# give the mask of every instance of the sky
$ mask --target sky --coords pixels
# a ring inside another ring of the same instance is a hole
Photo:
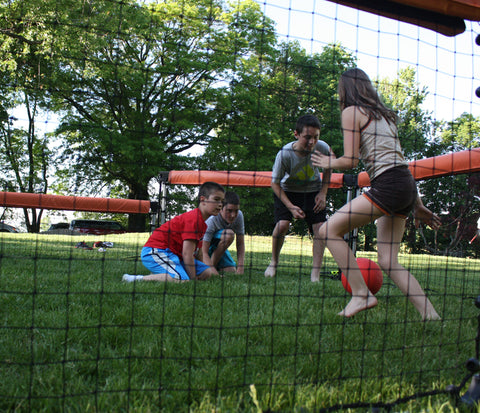
[[[338,42],[357,58],[358,66],[367,72],[371,78],[396,78],[399,70],[409,66],[414,68],[417,74],[417,81],[421,87],[427,86],[429,94],[423,108],[431,113],[436,120],[452,121],[464,112],[480,117],[480,98],[476,97],[475,91],[480,85],[480,46],[476,45],[475,38],[480,32],[480,22],[465,21],[467,27],[465,32],[454,37],[448,37],[414,25],[360,11],[324,0],[255,0],[260,6],[263,13],[275,21],[277,34],[281,40],[298,41],[308,53],[320,53],[325,45]]]

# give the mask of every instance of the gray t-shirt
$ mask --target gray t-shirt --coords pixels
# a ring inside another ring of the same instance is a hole
[[[281,188],[287,192],[319,192],[322,186],[319,168],[312,166],[311,154],[301,157],[296,154],[292,147],[295,141],[287,144],[278,152],[275,161],[272,172],[272,182],[280,184]],[[319,140],[316,145],[315,150],[320,152],[326,155],[330,155],[330,148],[328,144],[323,141]]]
[[[211,216],[206,220],[207,229],[205,234],[203,240],[207,242],[211,242],[213,238],[215,233],[219,230],[226,229],[232,229],[236,235],[245,235],[244,218],[243,213],[239,209],[237,217],[234,222],[230,224],[226,222],[220,214],[215,216]]]

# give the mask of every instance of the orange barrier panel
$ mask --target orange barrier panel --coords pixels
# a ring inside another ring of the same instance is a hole
[[[444,176],[480,171],[480,148],[467,150],[409,162],[409,167],[415,179],[420,180]],[[169,172],[168,181],[171,184],[184,185],[199,185],[207,181],[214,181],[226,186],[234,186],[270,187],[272,173],[269,171],[209,171],[205,170],[187,171],[181,171],[175,170]],[[344,173],[334,173],[329,187],[334,188],[339,188],[343,186]],[[369,177],[365,172],[361,172],[358,176],[358,186],[365,187],[370,185]]]
[[[41,194],[6,192],[0,192],[0,206],[7,207],[31,208],[120,213],[139,213],[144,214],[149,213],[151,204],[149,200],[139,200],[65,196]],[[410,162],[409,167],[415,179],[419,180],[457,174],[476,172],[480,171],[480,147],[469,150],[447,154]],[[169,171],[168,182],[172,184],[199,185],[207,181],[214,181],[226,186],[270,187],[272,174],[269,170],[265,172],[251,171]],[[339,188],[344,185],[344,173],[333,173],[330,188]],[[358,186],[363,187],[369,186],[370,182],[367,174],[363,172],[358,175]]]
[[[183,185],[200,185],[205,182],[209,181],[213,181],[225,186],[229,186],[270,187],[272,171],[265,171],[261,172],[255,171],[210,171],[206,170],[186,171],[173,170],[169,172],[168,181],[170,184]],[[343,174],[333,174],[330,185],[330,187],[339,188],[343,186]]]
[[[410,162],[409,168],[416,181],[425,179],[436,178],[449,175],[455,175],[467,173],[471,173],[480,171],[480,148],[477,148],[433,157]],[[370,186],[369,178],[365,171],[358,175],[358,183],[360,187]]]
[[[132,213],[147,214],[150,210],[150,201],[146,200],[117,199],[105,198],[82,197],[27,193],[5,192],[0,192],[0,206],[7,207],[32,208],[66,210],[120,213]]]

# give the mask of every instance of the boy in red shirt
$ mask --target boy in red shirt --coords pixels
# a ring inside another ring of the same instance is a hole
[[[140,281],[172,281],[205,280],[215,273],[213,269],[201,261],[201,243],[207,227],[205,221],[211,216],[219,213],[223,205],[225,190],[220,184],[213,182],[206,182],[199,188],[198,207],[190,211],[175,217],[158,228],[152,233],[142,250],[141,257],[143,265],[152,272],[149,276],[124,274],[123,280],[127,282]]]

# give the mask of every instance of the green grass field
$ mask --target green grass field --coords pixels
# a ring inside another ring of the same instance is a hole
[[[372,411],[368,406],[399,402],[392,411],[454,411],[444,390],[448,384],[459,384],[466,375],[465,362],[474,355],[480,310],[475,307],[474,300],[480,291],[479,262],[475,260],[409,254],[401,257],[403,264],[414,272],[443,318],[441,322],[424,322],[393,284],[387,278],[379,294],[379,306],[347,320],[336,315],[349,299],[340,282],[329,275],[337,267],[329,254],[324,261],[325,277],[318,283],[310,283],[311,244],[308,238],[289,237],[282,252],[282,266],[276,279],[265,279],[263,272],[269,260],[270,237],[247,237],[246,274],[180,284],[142,283],[127,284],[120,281],[123,273],[147,274],[138,257],[148,234],[133,234],[102,237],[77,237],[54,235],[6,234],[0,235],[0,292],[1,296],[0,369],[0,411],[71,412],[109,411],[222,412],[298,411],[311,412],[350,406],[349,411]],[[104,252],[75,249],[74,244],[84,240],[90,244],[99,240],[114,241],[114,247]],[[375,255],[358,253],[371,259]],[[411,397],[431,393],[429,397]]]

